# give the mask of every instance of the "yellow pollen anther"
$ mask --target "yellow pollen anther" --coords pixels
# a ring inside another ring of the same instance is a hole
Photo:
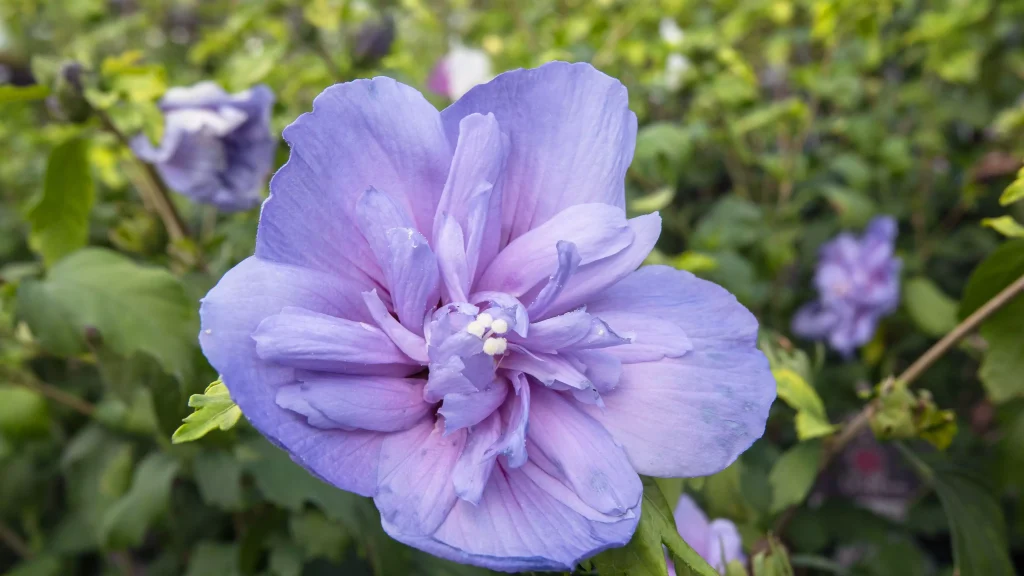
[[[496,334],[503,334],[507,332],[509,328],[507,321],[500,318],[493,321],[491,325],[491,330]]]
[[[466,327],[466,331],[471,334],[479,338],[482,338],[486,329],[486,327],[479,321],[471,321]]]
[[[476,319],[476,322],[480,323],[484,328],[490,328],[494,320],[492,316],[485,312],[479,314]]]
[[[507,348],[507,341],[503,338],[489,338],[483,342],[483,352],[492,356],[504,354]]]

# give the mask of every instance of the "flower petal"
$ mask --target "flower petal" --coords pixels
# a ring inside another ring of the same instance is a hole
[[[587,505],[604,514],[617,515],[625,514],[639,505],[643,488],[639,477],[632,467],[625,453],[601,424],[579,409],[579,405],[567,399],[561,394],[542,387],[538,387],[532,391],[530,423],[528,434],[531,461],[536,459],[549,474],[562,480]],[[547,468],[549,462],[554,468]]]
[[[503,201],[502,245],[539,226],[567,207],[583,203],[602,203],[624,208],[624,177],[633,155],[637,128],[636,117],[629,109],[626,89],[618,81],[603,74],[588,64],[553,62],[531,70],[518,70],[502,74],[489,83],[474,88],[441,114],[450,143],[457,141],[461,119],[473,113],[493,113],[502,130],[508,134],[511,146],[502,181]]]
[[[312,112],[301,116],[283,132],[292,149],[290,159],[271,179],[271,197],[263,205],[255,255],[268,260],[352,275],[355,271],[381,282],[383,278],[368,246],[355,224],[355,203],[370,185],[386,191],[410,214],[418,230],[429,232],[451,159],[451,150],[442,127],[438,111],[415,90],[385,77],[330,86],[314,100]]]
[[[457,430],[478,424],[498,409],[505,400],[508,390],[508,384],[501,378],[495,380],[481,390],[467,393],[453,393],[445,395],[442,406],[438,411],[445,418],[445,433],[449,434]]]
[[[695,348],[680,358],[624,365],[618,388],[603,396],[605,410],[588,405],[583,408],[610,431],[617,441],[623,445],[635,469],[642,474],[668,477],[697,476],[715,473],[729,464],[763,434],[768,411],[775,396],[775,383],[764,355],[756,348],[757,320],[724,289],[685,272],[659,266],[644,267],[608,290],[587,309],[598,316],[606,310],[648,315],[673,321],[681,327]]]
[[[477,505],[461,500],[457,502],[442,525],[431,535],[421,535],[404,531],[401,526],[384,519],[382,523],[386,532],[397,540],[446,559],[508,572],[553,570],[570,571],[583,559],[609,548],[622,546],[631,539],[639,518],[639,506],[625,514],[616,516],[602,514],[588,506],[567,487],[531,462],[527,462],[523,467],[514,469],[500,464],[494,470]]]
[[[466,302],[471,280],[464,239],[463,231],[457,220],[447,215],[443,215],[440,230],[435,236],[434,246],[437,251],[438,264],[444,284],[447,302]]]
[[[422,364],[427,364],[428,360],[425,341],[422,336],[409,330],[394,318],[380,298],[376,290],[371,290],[362,294],[363,300],[370,315],[379,328],[388,335],[392,342],[410,358]]]
[[[556,246],[558,257],[558,263],[555,271],[549,278],[547,282],[528,306],[527,311],[530,317],[541,318],[546,311],[561,293],[581,262],[581,258],[574,243],[565,241],[559,241]]]
[[[370,324],[347,320],[295,307],[284,307],[282,312],[264,319],[253,333],[257,353],[263,360],[296,368],[353,374],[360,374],[359,368],[393,364],[413,365],[413,370],[418,371],[419,367],[396,347],[385,333]]]
[[[477,263],[489,263],[498,252],[501,235],[501,209],[502,197],[501,178],[509,148],[508,137],[501,133],[498,123],[493,115],[470,114],[459,122],[458,139],[448,176],[434,219],[433,237],[438,244],[442,228],[443,220],[446,215],[454,219],[464,233],[467,267],[470,283],[481,270]]]
[[[566,241],[574,243],[582,265],[616,254],[628,246],[633,241],[634,233],[627,223],[624,212],[620,208],[603,204],[578,204],[565,209],[544,224],[525,233],[504,247],[486,269],[475,286],[476,290],[504,292],[519,297],[545,280],[559,265],[558,241]]]
[[[265,318],[281,312],[284,307],[292,306],[351,320],[368,320],[359,291],[367,289],[354,280],[349,281],[303,268],[264,261],[252,256],[228,272],[204,299],[200,310],[202,329],[199,339],[204,353],[216,370],[220,373],[234,400],[255,428],[279,446],[289,451],[294,459],[322,479],[342,489],[369,496],[376,490],[378,457],[384,434],[361,431],[320,430],[309,425],[302,416],[281,408],[274,400],[280,386],[295,384],[295,370],[265,362],[258,357],[252,334]]]
[[[702,557],[708,561],[710,527],[709,520],[693,499],[684,493],[676,506],[674,512],[674,518],[679,535],[688,544]]]
[[[452,478],[456,493],[460,499],[475,504],[479,502],[496,462],[496,456],[490,448],[499,440],[501,433],[501,418],[498,412],[493,412],[481,422],[469,430],[467,444],[455,467]]]
[[[278,405],[306,416],[310,424],[319,428],[359,429],[383,432],[390,432],[408,429],[432,412],[434,405],[424,402],[422,396],[424,383],[423,379],[372,377],[354,377],[330,374],[323,374],[312,378],[305,378],[298,384],[283,386],[277,390],[276,401]]]
[[[443,434],[443,424],[426,419],[407,431],[387,435],[381,448],[377,492],[374,496],[374,501],[381,514],[382,522],[398,527],[403,533],[414,535],[427,535],[435,531],[448,515],[457,500],[451,475],[466,443],[466,430],[447,435]]]
[[[505,429],[500,438],[487,453],[492,456],[502,454],[506,456],[506,463],[509,468],[520,468],[527,460],[526,435],[530,409],[531,387],[522,373],[512,372],[509,376],[516,391],[516,396],[508,398],[502,412]]]

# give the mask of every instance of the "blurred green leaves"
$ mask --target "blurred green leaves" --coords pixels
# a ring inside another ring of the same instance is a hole
[[[186,294],[180,282],[165,269],[136,264],[125,256],[101,248],[86,248],[66,257],[52,267],[45,279],[24,281],[18,288],[17,311],[47,351],[63,356],[71,356],[87,351],[90,338],[101,338],[104,346],[126,358],[142,352],[155,359],[167,373],[185,382],[192,374],[198,321],[195,304]]]
[[[903,287],[903,300],[908,312],[920,330],[929,336],[941,337],[954,328],[958,324],[957,309],[957,303],[938,288],[935,283],[926,277],[919,276],[907,280]]]
[[[106,548],[121,549],[140,545],[150,525],[162,514],[166,511],[169,501],[171,485],[179,468],[179,462],[170,453],[154,452],[141,461],[136,469],[130,490],[108,510],[103,519],[100,529],[100,540]]]
[[[20,386],[3,384],[0,388],[0,435],[12,438],[41,435],[46,433],[50,425],[48,406],[44,397],[36,391]]]
[[[949,410],[940,410],[935,404],[930,392],[926,390],[918,390],[916,396],[905,382],[890,379],[876,387],[878,407],[871,415],[870,426],[876,437],[883,440],[920,438],[929,442],[942,451],[949,446],[957,432],[957,427],[954,413]]]
[[[769,481],[772,487],[772,500],[771,511],[777,514],[790,506],[800,504],[806,497],[812,488],[818,473],[822,452],[821,442],[813,441],[799,443],[791,448],[780,457],[772,468],[769,477]]]
[[[797,411],[795,423],[799,440],[805,440],[830,435],[836,428],[831,424],[825,411],[824,405],[817,393],[800,375],[792,370],[783,368],[772,370],[776,380],[778,396],[789,405]]]
[[[32,229],[29,235],[29,243],[33,250],[40,254],[47,266],[51,266],[62,257],[84,246],[88,237],[89,219],[94,201],[94,187],[88,159],[89,141],[77,136],[61,144],[54,149],[49,158],[42,192],[35,204],[29,209],[26,218]]]

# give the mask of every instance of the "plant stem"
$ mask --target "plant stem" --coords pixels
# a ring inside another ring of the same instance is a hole
[[[32,556],[32,551],[24,540],[12,529],[4,522],[0,520],[0,540],[10,549],[21,558],[28,558]]]
[[[909,385],[919,377],[936,361],[958,342],[974,330],[995,312],[1013,300],[1024,291],[1024,274],[979,308],[923,354],[895,379]],[[870,402],[851,420],[844,426],[842,430],[826,447],[822,455],[819,471],[823,471],[842,450],[869,425],[872,417],[878,408],[878,399]],[[775,524],[774,533],[778,536],[785,530],[796,511],[796,504],[781,514]]]
[[[176,242],[189,237],[189,230],[171,200],[170,192],[153,166],[132,156],[139,169],[140,177],[137,181],[140,191],[148,202],[143,202],[152,207],[161,219],[172,241]],[[127,148],[131,150],[130,140],[115,126],[106,112],[99,109],[94,110],[104,129],[114,135]]]
[[[76,396],[37,379],[33,376],[22,372],[14,372],[5,370],[3,375],[9,382],[27,388],[82,414],[91,417],[95,411],[94,405]]]

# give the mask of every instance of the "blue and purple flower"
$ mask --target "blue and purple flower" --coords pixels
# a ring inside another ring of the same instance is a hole
[[[154,147],[145,135],[138,135],[132,141],[132,149],[139,158],[155,165],[161,176],[170,188],[201,203],[211,204],[225,211],[245,210],[256,206],[261,200],[264,181],[271,169],[277,141],[270,131],[270,117],[274,96],[268,87],[260,85],[237,94],[229,94],[213,82],[203,82],[190,87],[169,89],[160,102],[165,122],[164,135],[159,146]]]
[[[834,349],[844,355],[850,355],[854,349],[870,341],[880,319],[895,310],[899,303],[901,260],[894,255],[894,245],[898,230],[896,221],[890,217],[876,217],[869,223],[862,236],[858,238],[848,233],[842,233],[821,248],[814,282],[819,294],[818,300],[802,307],[793,318],[792,329],[797,335],[814,340],[825,340]]]
[[[550,63],[537,69],[512,71],[472,90],[440,114],[416,90],[384,77],[328,87],[285,133],[292,157],[271,181],[271,196],[263,205],[255,255],[228,272],[202,302],[201,347],[252,424],[318,477],[342,489],[374,498],[386,531],[396,539],[447,559],[506,571],[572,569],[578,560],[629,541],[639,518],[642,487],[639,475],[692,476],[711,474],[727,466],[761,434],[776,390],[766,359],[756,347],[757,321],[728,291],[685,272],[657,265],[638,269],[659,238],[658,214],[626,219],[623,177],[632,159],[637,126],[624,86],[585,64]]]

